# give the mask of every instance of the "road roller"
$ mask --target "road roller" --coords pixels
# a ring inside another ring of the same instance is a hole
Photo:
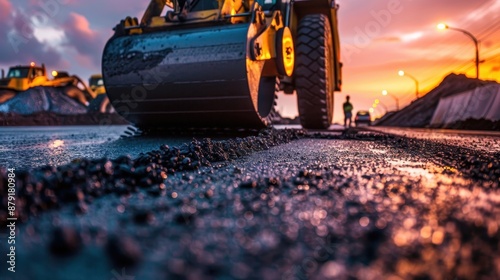
[[[120,21],[114,28],[114,33],[105,46],[102,59],[102,71],[106,92],[112,105],[119,114],[141,129],[186,128],[261,128],[271,125],[277,90],[289,94],[296,92],[299,116],[303,127],[309,129],[325,129],[330,126],[333,116],[334,92],[341,89],[341,75],[340,48],[337,16],[338,6],[334,0],[151,0],[140,21],[136,18],[128,17]]]

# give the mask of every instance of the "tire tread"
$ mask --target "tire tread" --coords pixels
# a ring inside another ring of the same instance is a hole
[[[328,110],[332,110],[331,106],[328,102],[327,94],[333,94],[327,92],[327,80],[331,70],[325,67],[326,63],[325,50],[329,37],[325,36],[329,30],[329,21],[326,16],[319,14],[312,14],[304,17],[299,23],[296,48],[296,67],[295,69],[298,106],[301,123],[304,128],[315,129],[325,129],[329,127],[332,120]]]

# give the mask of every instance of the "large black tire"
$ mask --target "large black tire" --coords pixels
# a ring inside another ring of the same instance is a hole
[[[304,128],[311,129],[327,129],[331,124],[333,117],[333,94],[334,90],[333,55],[333,45],[330,22],[327,16],[320,14],[312,14],[304,17],[299,24],[296,45],[295,83],[298,101],[298,109],[301,123]]]

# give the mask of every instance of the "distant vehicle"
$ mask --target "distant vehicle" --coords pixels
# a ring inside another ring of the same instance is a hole
[[[355,118],[355,123],[357,127],[363,125],[371,126],[371,117],[369,111],[358,111]]]

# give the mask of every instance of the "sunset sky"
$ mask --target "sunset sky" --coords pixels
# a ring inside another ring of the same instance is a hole
[[[459,32],[450,30],[437,30],[436,25],[440,22],[446,22],[449,26],[468,30],[480,40],[481,78],[500,81],[500,0],[337,0],[340,5],[339,20],[342,48],[344,86],[342,93],[336,93],[335,121],[340,122],[342,118],[341,105],[346,95],[350,95],[356,111],[370,108],[376,98],[390,110],[396,109],[393,98],[381,96],[381,91],[385,89],[399,97],[401,105],[406,105],[415,98],[415,84],[410,78],[398,76],[398,70],[402,69],[420,80],[420,92],[425,93],[451,72],[464,73],[471,77],[475,77],[474,58],[474,45],[471,39]],[[7,69],[9,65],[26,64],[32,61],[46,64],[49,70],[58,69],[67,70],[86,79],[93,73],[99,73],[102,50],[105,42],[112,34],[112,28],[121,19],[129,15],[139,17],[150,1],[126,0],[88,1],[66,0],[0,0],[0,68]],[[278,109],[288,116],[296,114],[295,96],[280,97]],[[379,105],[375,114],[383,113],[383,108]]]

